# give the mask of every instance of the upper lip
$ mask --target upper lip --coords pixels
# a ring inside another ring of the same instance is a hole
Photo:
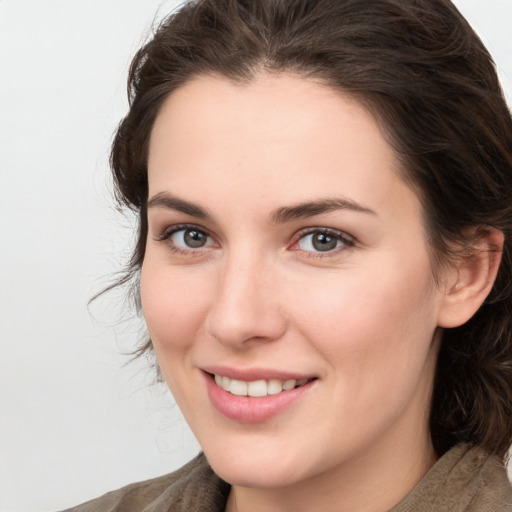
[[[266,380],[275,379],[284,381],[293,379],[297,380],[314,378],[316,375],[265,368],[237,368],[225,366],[211,365],[213,366],[202,366],[200,369],[207,373],[217,375],[228,377],[232,379],[250,382],[260,380]]]

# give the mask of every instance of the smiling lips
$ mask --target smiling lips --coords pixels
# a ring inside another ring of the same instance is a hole
[[[286,378],[282,379],[272,378],[252,380],[242,380],[228,377],[217,372],[204,372],[209,399],[216,410],[229,419],[244,423],[258,423],[263,422],[279,414],[306,395],[318,379],[316,377],[310,378]]]
[[[215,374],[214,379],[217,385],[226,391],[237,396],[262,397],[269,395],[275,395],[284,391],[288,391],[304,385],[311,380],[306,378],[298,380],[294,379],[282,380],[275,379],[263,380],[258,380],[247,382],[242,380],[232,379],[228,377]]]

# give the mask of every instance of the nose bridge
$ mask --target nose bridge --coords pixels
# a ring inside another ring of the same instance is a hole
[[[277,295],[272,289],[274,285],[275,268],[267,262],[265,257],[254,250],[248,245],[229,252],[224,259],[221,270],[218,275],[218,280],[214,298],[207,319],[207,327],[210,333],[222,344],[239,345],[250,340],[272,340],[278,338],[283,332],[285,325],[279,306]]]

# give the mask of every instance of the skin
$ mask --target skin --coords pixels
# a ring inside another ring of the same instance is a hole
[[[474,284],[471,272],[446,271],[441,277],[442,286],[435,286],[419,201],[415,193],[399,178],[397,160],[374,119],[359,103],[311,80],[285,74],[277,76],[260,75],[248,85],[236,85],[222,78],[200,76],[168,97],[157,118],[151,136],[148,167],[150,206],[148,210],[149,235],[141,276],[141,295],[144,314],[164,378],[214,470],[233,486],[226,510],[306,511],[310,510],[375,512],[388,510],[407,494],[436,461],[428,428],[428,412],[441,328],[462,322],[451,292],[462,287],[455,282],[461,275]],[[295,403],[264,422],[245,423],[224,417],[211,403],[206,390],[204,368],[210,364],[242,369],[265,368],[316,376],[315,382]],[[349,207],[331,208],[314,215],[276,215],[281,209],[325,199],[347,200]],[[317,235],[328,227],[337,247],[321,252],[312,245],[311,227]],[[192,248],[183,240],[183,224],[190,224],[204,234],[205,246]]]

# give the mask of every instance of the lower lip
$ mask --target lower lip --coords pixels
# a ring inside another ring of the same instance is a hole
[[[219,412],[227,418],[243,423],[256,423],[263,422],[279,414],[296,402],[310,390],[315,381],[311,381],[306,384],[291,390],[283,391],[277,394],[260,397],[239,396],[231,394],[220,387],[216,384],[210,374],[204,373],[206,380],[207,389],[210,401],[217,410]]]

